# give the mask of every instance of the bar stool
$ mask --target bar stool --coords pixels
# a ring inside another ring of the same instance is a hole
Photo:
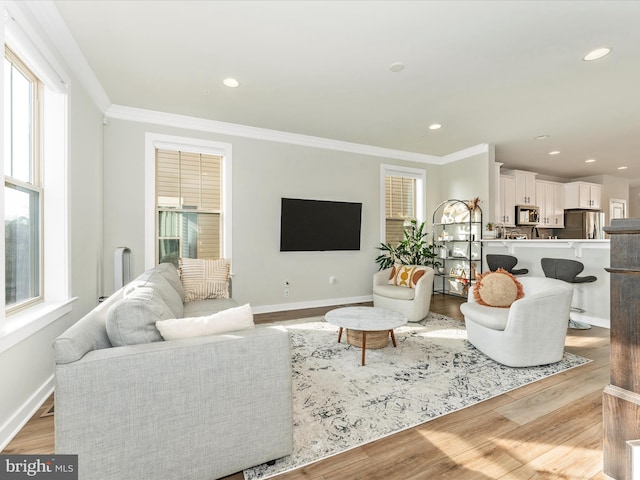
[[[521,269],[514,269],[515,265],[517,264],[518,260],[515,256],[500,254],[486,254],[486,260],[490,271],[495,271],[499,268],[502,268],[508,272],[514,275],[523,275],[528,273],[528,269],[525,268]]]
[[[580,277],[577,275],[584,270],[584,264],[578,261],[568,259],[548,258],[542,258],[541,263],[543,271],[546,277],[558,279],[570,283],[574,288],[576,284],[589,283],[597,281],[597,277],[593,276],[584,276]],[[576,329],[589,329],[592,327],[587,323],[569,319],[569,328]],[[583,309],[572,306],[571,311],[580,313],[584,313]]]

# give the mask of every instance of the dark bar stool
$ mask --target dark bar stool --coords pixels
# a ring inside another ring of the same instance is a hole
[[[580,277],[577,275],[584,270],[584,264],[578,261],[568,259],[548,258],[542,258],[541,263],[543,271],[546,277],[558,279],[570,283],[575,287],[576,284],[589,283],[597,281],[597,277],[593,276],[584,276]],[[591,329],[590,325],[586,323],[573,320],[569,318],[569,328],[578,329]],[[580,313],[584,313],[583,309],[572,306],[571,310]]]
[[[515,256],[500,254],[486,254],[486,260],[490,271],[495,271],[499,268],[502,268],[508,272],[514,275],[523,275],[528,273],[528,269],[525,268],[521,269],[514,269],[515,265],[517,264],[518,260]]]

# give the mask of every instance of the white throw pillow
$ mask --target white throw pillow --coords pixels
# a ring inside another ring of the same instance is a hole
[[[182,318],[157,321],[156,326],[164,340],[172,340],[184,338],[213,335],[229,332],[254,328],[254,324],[252,310],[249,304],[224,310],[208,316]]]

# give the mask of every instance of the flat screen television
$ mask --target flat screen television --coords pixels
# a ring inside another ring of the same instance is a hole
[[[361,222],[362,203],[317,200],[286,198],[281,198],[281,222],[280,251],[284,252],[297,251],[323,251],[360,250]]]

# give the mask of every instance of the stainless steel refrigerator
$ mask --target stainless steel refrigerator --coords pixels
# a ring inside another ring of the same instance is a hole
[[[554,232],[558,238],[567,239],[604,239],[604,233],[603,229],[604,225],[604,213],[599,211],[587,210],[565,210],[564,217],[565,225],[565,229],[555,229]]]

